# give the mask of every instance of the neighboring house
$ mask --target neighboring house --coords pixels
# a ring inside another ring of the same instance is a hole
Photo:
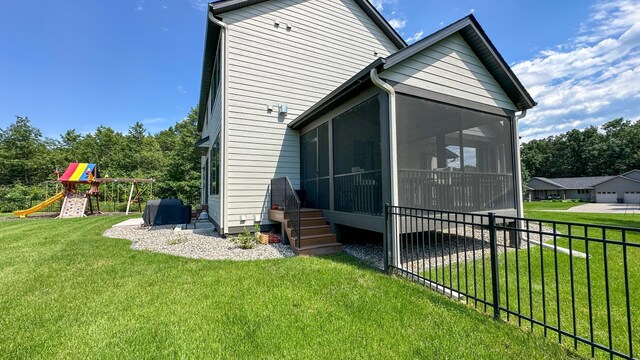
[[[611,176],[602,176],[598,177],[583,177],[561,178],[556,178],[534,177],[527,183],[528,191],[527,198],[531,201],[557,199],[563,200],[568,199],[587,201],[596,201],[594,186],[599,183],[614,178]]]
[[[529,201],[545,200],[552,199],[568,199],[579,200],[602,203],[640,203],[640,171],[633,170],[624,174],[617,176],[582,177],[566,178],[554,178],[534,177],[527,184],[527,197]]]
[[[640,204],[640,170],[633,170],[621,175],[613,177],[599,183],[594,186],[594,190],[596,194],[596,202],[611,203],[615,202],[620,203],[627,203]]]
[[[280,196],[282,182],[271,184],[273,179],[288,177],[292,188],[299,189],[306,207],[318,209],[333,228],[342,225],[380,232],[384,231],[383,204],[474,212],[494,211],[515,214],[520,207],[516,111],[524,111],[536,105],[472,15],[467,16],[409,47],[367,0],[227,0],[209,4],[198,128],[203,138],[197,145],[202,151],[203,203],[208,204],[210,218],[222,234],[236,233],[259,223],[265,228],[282,219],[268,213],[270,208],[282,208],[283,204],[271,204],[271,196]]]

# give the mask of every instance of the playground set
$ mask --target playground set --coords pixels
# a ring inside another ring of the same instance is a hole
[[[61,185],[62,190],[38,204],[28,209],[13,212],[13,214],[21,218],[26,218],[27,216],[43,210],[55,203],[62,200],[60,211],[58,218],[75,218],[101,213],[100,208],[100,186],[105,183],[131,183],[130,191],[125,214],[129,214],[131,204],[137,204],[140,212],[142,212],[142,201],[143,190],[138,184],[145,183],[153,184],[154,179],[114,178],[101,178],[97,165],[92,163],[70,163],[66,170],[56,181],[56,188]],[[88,186],[88,190],[84,191],[79,185],[84,185],[84,189]]]

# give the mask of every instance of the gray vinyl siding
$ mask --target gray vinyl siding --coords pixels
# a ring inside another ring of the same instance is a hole
[[[352,0],[273,0],[223,14],[221,18],[229,26],[229,80],[227,166],[227,210],[229,227],[253,226],[253,217],[258,216],[264,224],[268,222],[269,187],[271,178],[288,176],[296,189],[300,187],[299,133],[287,127],[287,124],[377,58],[398,51],[395,46],[362,10]],[[288,114],[284,116],[278,114],[277,104],[288,104]],[[267,105],[274,106],[274,112],[267,112]],[[279,29],[274,26],[276,19],[281,23]],[[241,223],[240,216],[245,216],[248,220]],[[291,30],[287,31],[286,24],[291,24]]]
[[[222,86],[221,86],[216,97],[215,98],[212,110],[207,113],[205,128],[203,130],[203,137],[209,136],[211,147],[220,133],[221,128],[222,110],[221,96]],[[208,195],[208,201],[209,215],[217,224],[221,224],[221,195]],[[210,192],[211,188],[210,183],[210,169],[209,173],[204,175],[203,179],[207,179],[207,186],[206,191]],[[211,96],[210,96],[207,103],[207,109],[211,109],[210,105],[211,103]],[[209,161],[209,151],[207,154],[206,161]],[[205,163],[201,166],[205,167]]]
[[[620,199],[624,198],[624,192],[635,191],[633,192],[640,191],[640,182],[628,179],[621,177],[617,177],[613,179],[595,186],[595,192],[615,192]]]
[[[517,109],[500,86],[480,61],[462,37],[456,33],[402,62],[381,73],[380,77],[387,80],[460,98],[488,105],[510,110],[517,111]]]

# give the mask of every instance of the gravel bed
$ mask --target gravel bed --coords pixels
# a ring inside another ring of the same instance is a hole
[[[294,256],[294,254],[288,245],[276,244],[258,245],[253,249],[242,249],[227,238],[223,238],[213,231],[208,233],[198,234],[183,232],[174,232],[174,226],[156,226],[147,228],[138,226],[122,226],[109,228],[104,232],[103,236],[111,238],[119,238],[132,240],[131,248],[135,250],[145,250],[178,256],[196,259],[221,260],[236,260],[240,261],[251,260],[261,260],[282,258]]]
[[[414,235],[413,239],[409,238],[400,242],[403,249],[401,253],[401,261],[403,268],[416,273],[428,271],[429,267],[439,267],[458,262],[468,262],[490,256],[489,247],[489,231],[484,228],[465,226],[460,226],[424,234],[424,239]],[[383,251],[382,246],[369,244],[365,245],[348,244],[343,247],[345,252],[364,261],[377,269],[383,269]],[[515,248],[505,244],[505,233],[498,230],[496,238],[499,253],[506,250],[512,252]],[[542,236],[532,233],[530,237],[532,248],[536,246],[533,242],[539,242]],[[547,242],[552,240],[552,236],[544,235],[541,240]],[[530,231],[538,231],[538,225],[530,225]],[[527,248],[527,241],[523,240],[521,244],[522,248]],[[543,231],[552,232],[549,228],[543,227]]]
[[[373,245],[369,244],[365,245],[357,244],[344,244],[343,247],[344,252],[361,260],[373,267],[378,269],[383,270],[383,250],[382,245]]]

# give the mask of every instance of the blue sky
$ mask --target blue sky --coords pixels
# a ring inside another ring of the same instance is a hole
[[[126,0],[104,1],[64,0],[42,1],[0,1],[0,129],[13,122],[15,115],[29,116],[34,125],[42,129],[45,136],[55,137],[71,127],[80,132],[93,131],[100,123],[124,132],[134,121],[142,121],[151,133],[166,128],[186,115],[189,108],[197,104],[203,48],[206,2],[201,0]],[[475,15],[501,53],[540,105],[531,111],[523,123],[522,133],[526,140],[600,123],[621,116],[635,120],[640,118],[640,0],[582,1],[528,1],[480,0],[472,1],[370,0],[406,39],[419,39],[470,13]]]

